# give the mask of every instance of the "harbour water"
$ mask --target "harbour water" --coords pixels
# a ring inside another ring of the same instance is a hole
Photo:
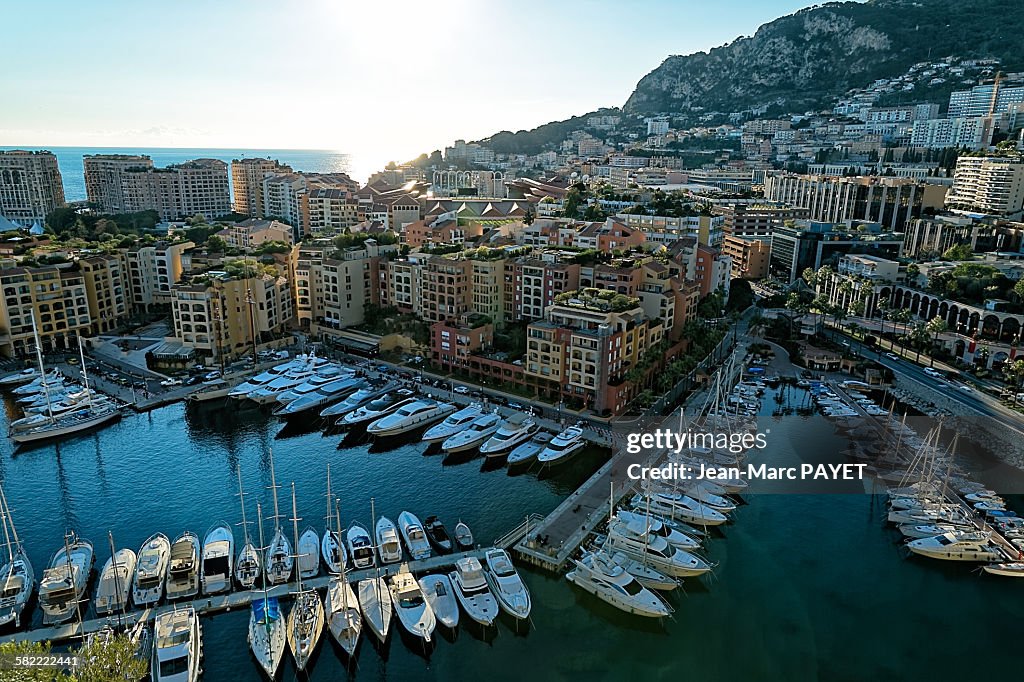
[[[769,680],[958,679],[969,669],[1009,670],[1018,663],[1015,649],[998,644],[997,632],[1012,633],[1024,617],[1024,602],[1017,581],[973,574],[970,566],[907,558],[896,532],[884,524],[884,498],[850,488],[828,495],[749,494],[731,524],[714,533],[707,554],[719,564],[712,578],[689,580],[670,599],[676,611],[673,621],[655,623],[625,615],[551,575],[520,567],[533,597],[532,627],[519,633],[504,619],[492,633],[463,628],[454,642],[441,640],[428,656],[394,635],[382,651],[364,637],[356,661],[347,667],[326,636],[309,679],[488,680]],[[481,471],[479,459],[449,467],[415,441],[381,453],[365,444],[338,449],[339,436],[323,437],[319,431],[276,439],[282,425],[256,409],[189,408],[176,405],[129,417],[108,429],[61,444],[14,453],[4,440],[0,471],[20,530],[39,575],[68,527],[97,544],[97,567],[107,558],[106,532],[111,529],[119,546],[136,547],[158,529],[172,537],[187,528],[202,533],[218,520],[238,521],[235,467],[240,464],[252,516],[257,498],[270,506],[268,451],[272,446],[279,484],[297,483],[301,523],[322,527],[325,466],[331,462],[333,491],[340,496],[343,521],[369,521],[371,496],[379,513],[395,517],[402,509],[439,516],[451,527],[459,518],[470,524],[480,542],[488,542],[513,526],[528,512],[549,512],[596,467],[602,455],[595,451],[552,478]],[[246,642],[247,611],[203,619],[206,680],[221,682],[261,679]],[[775,464],[789,461],[842,462],[845,442],[823,417],[790,417],[776,419],[765,458]],[[295,679],[295,671],[287,657],[282,679]],[[763,404],[773,405],[770,390]]]
[[[134,148],[60,147],[46,147],[56,156],[63,182],[66,202],[85,201],[86,195],[82,156],[92,154],[144,154],[150,156],[155,166],[160,167],[199,158],[219,159],[229,164],[233,159],[248,158],[269,158],[276,159],[298,171],[326,173],[337,172],[359,173],[355,176],[364,181],[371,170],[356,162],[357,168],[353,168],[353,160],[349,154],[325,150],[276,150],[254,149],[190,148]],[[38,149],[35,147],[0,147],[0,150],[19,149]]]

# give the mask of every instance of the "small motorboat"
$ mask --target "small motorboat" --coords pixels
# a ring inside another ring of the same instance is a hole
[[[383,564],[395,563],[401,561],[403,557],[401,544],[396,526],[389,518],[383,516],[376,522],[376,529],[377,549],[380,559]]]
[[[482,625],[489,626],[493,624],[497,618],[499,609],[497,602],[489,587],[479,560],[471,556],[460,558],[456,563],[455,571],[448,574],[458,601],[471,619]]]
[[[431,554],[430,544],[425,533],[421,522],[415,515],[407,511],[402,511],[398,518],[398,525],[403,540],[410,554],[414,560],[427,559]]]
[[[171,547],[169,564],[165,589],[168,600],[191,598],[198,595],[200,587],[199,572],[200,542],[197,534],[185,530],[174,542]]]
[[[436,515],[427,516],[424,523],[424,529],[431,545],[436,549],[439,554],[448,554],[452,553],[454,549],[453,542],[445,527]]]
[[[456,525],[454,530],[455,540],[458,550],[463,552],[471,550],[475,547],[475,542],[474,537],[468,525],[460,520]]]
[[[511,451],[508,457],[507,462],[510,468],[531,463],[536,460],[537,456],[546,448],[554,436],[547,432],[541,431],[537,433],[528,441],[519,445]]]
[[[355,568],[368,568],[374,566],[375,562],[373,544],[370,534],[366,529],[357,523],[352,523],[349,528],[346,537],[349,553]]]
[[[1024,562],[1017,562],[1013,563],[1000,563],[990,564],[983,566],[983,570],[988,573],[1006,577],[1011,577],[1024,578]]]
[[[234,537],[230,525],[226,523],[221,523],[209,530],[206,535],[203,543],[201,573],[202,590],[204,594],[215,594],[227,591],[231,588],[233,562],[234,558]]]
[[[201,673],[199,667],[202,654],[201,632],[197,613],[193,607],[187,606],[160,613],[155,617],[151,674],[152,682],[195,682]]]
[[[425,598],[419,584],[411,573],[406,570],[390,577],[389,583],[392,599],[399,622],[412,635],[423,638],[428,644],[436,627],[436,619],[430,604]]]
[[[170,555],[171,544],[167,536],[161,533],[156,533],[143,544],[137,555],[136,569],[133,584],[132,598],[136,607],[143,608],[156,605],[162,598],[167,567]]]
[[[459,609],[458,602],[454,594],[454,589],[448,576],[441,574],[430,574],[422,577],[418,581],[424,597],[434,612],[436,620],[448,628],[456,628],[459,621]]]
[[[531,598],[528,590],[513,565],[511,559],[505,550],[497,548],[486,551],[485,560],[487,567],[485,574],[486,579],[502,610],[514,617],[520,619],[528,618],[532,607]]]

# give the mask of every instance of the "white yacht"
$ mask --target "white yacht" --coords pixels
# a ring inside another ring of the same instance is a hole
[[[436,619],[430,604],[424,597],[422,590],[411,572],[402,571],[390,577],[389,586],[396,614],[400,623],[410,634],[422,638],[429,643],[436,627]]]
[[[301,575],[302,579],[309,579],[315,577],[319,572],[319,560],[321,540],[319,535],[316,530],[311,527],[305,530],[299,538],[298,545],[297,558],[298,570]]]
[[[145,541],[137,555],[136,571],[134,577],[132,598],[136,607],[143,608],[157,605],[163,596],[164,584],[170,553],[171,544],[167,536],[161,533],[156,533]]]
[[[711,489],[718,486],[710,482],[703,481],[694,485],[686,487],[686,491],[690,497],[707,506],[722,513],[728,513],[736,510],[736,504],[726,497],[716,493]]]
[[[236,469],[239,481],[239,495],[242,519],[241,524],[243,531],[243,543],[234,566],[234,577],[240,586],[247,590],[252,589],[262,572],[259,551],[251,540],[249,533],[249,523],[246,518],[246,509],[240,469]],[[260,522],[262,525],[262,519],[260,514]]]
[[[321,540],[321,556],[329,574],[336,575],[344,572],[348,559],[341,527],[339,503],[331,492],[330,475],[330,464],[327,468],[327,488],[328,510],[325,531]]]
[[[371,567],[375,564],[373,543],[370,535],[365,528],[357,523],[352,523],[347,532],[346,538],[349,554],[352,560],[354,567],[358,569]]]
[[[485,555],[485,561],[487,568],[485,576],[501,608],[513,617],[520,619],[528,619],[531,609],[531,598],[528,590],[513,565],[511,559],[506,551],[498,547],[487,551]]]
[[[325,622],[324,605],[318,593],[313,589],[304,588],[302,582],[310,571],[304,569],[304,564],[312,564],[314,576],[319,567],[319,538],[314,530],[306,531],[312,533],[312,540],[308,539],[306,535],[299,537],[295,485],[291,483],[292,507],[292,519],[295,544],[299,551],[296,570],[296,587],[292,608],[286,617],[286,634],[298,671],[304,671],[319,642]]]
[[[343,575],[333,577],[330,582],[325,599],[325,606],[328,627],[334,639],[350,657],[354,656],[358,643],[362,627],[362,619],[357,598],[351,585]]]
[[[275,415],[290,418],[301,416],[313,411],[319,412],[324,406],[331,405],[349,396],[354,392],[367,386],[366,380],[352,377],[341,377],[333,380],[321,386],[315,391],[306,393],[283,405],[274,412]]]
[[[464,429],[481,415],[484,407],[478,403],[473,403],[449,415],[442,422],[427,429],[422,436],[421,440],[428,443],[434,443],[443,441]]]
[[[274,680],[287,646],[285,621],[277,598],[264,595],[252,600],[251,607],[248,638],[252,653],[269,679]]]
[[[337,423],[338,426],[347,427],[353,427],[371,423],[400,409],[415,402],[415,398],[409,397],[401,398],[394,394],[387,394],[373,400],[342,417]]]
[[[494,435],[480,446],[480,452],[486,457],[496,457],[508,453],[514,448],[530,439],[540,428],[532,419],[528,418],[518,423],[507,421],[503,422]]]
[[[658,570],[672,577],[684,577],[701,575],[710,571],[712,566],[702,558],[668,543],[667,539],[647,532],[643,524],[618,521],[613,519],[610,524],[606,544],[609,549],[618,550],[634,558],[648,563]]]
[[[429,399],[422,399],[408,403],[390,414],[375,421],[367,427],[367,432],[371,435],[379,437],[387,437],[400,435],[428,425],[444,418],[456,410],[454,405]]]
[[[953,531],[929,538],[925,538],[913,540],[907,543],[907,547],[912,553],[931,558],[952,561],[966,561],[989,562],[999,561],[1005,558],[996,545],[992,544],[990,531]]]
[[[1017,562],[1013,563],[996,563],[983,566],[984,571],[991,574],[1006,577],[1024,577],[1024,562]]]
[[[619,565],[636,578],[638,582],[649,589],[661,591],[670,591],[677,588],[680,584],[678,580],[661,572],[644,562],[629,556],[622,552],[602,548],[598,553],[607,561]]]
[[[190,606],[159,613],[154,620],[154,643],[152,656],[151,675],[152,682],[195,682],[200,677],[201,633],[197,612]]]
[[[0,626],[5,626],[13,622],[16,626],[20,625],[21,615],[32,595],[36,584],[33,567],[17,533],[2,486],[0,486],[0,519],[3,523],[3,529],[6,542],[6,561],[0,565]]]
[[[133,550],[125,548],[114,552],[101,569],[94,602],[95,613],[101,616],[126,611],[130,604],[131,582],[135,569],[137,557]]]
[[[482,625],[489,626],[493,624],[497,618],[499,609],[497,602],[490,590],[482,566],[477,558],[470,556],[461,558],[456,562],[455,571],[448,574],[458,601],[471,619]]]
[[[262,386],[248,393],[245,397],[259,405],[276,403],[279,396],[299,386],[329,369],[329,367],[318,365],[314,362],[310,362],[304,365],[289,370]]]
[[[485,441],[498,430],[501,422],[501,416],[495,413],[485,413],[478,417],[467,427],[444,440],[441,447],[447,453],[453,453],[464,452],[475,448]]]
[[[323,387],[342,379],[351,379],[354,375],[354,371],[336,364],[327,364],[300,383],[286,390],[277,393],[274,399],[279,405],[284,406],[298,399],[311,394],[315,394]],[[268,390],[273,386],[273,382],[267,386]]]
[[[165,590],[168,600],[191,598],[197,596],[200,588],[199,571],[200,541],[197,535],[189,531],[184,531],[174,542],[171,547]]]
[[[78,538],[72,534],[65,539],[65,544],[54,555],[39,584],[39,603],[44,615],[43,623],[47,625],[62,623],[72,618],[85,592],[94,563],[94,554],[93,545],[89,542]]]
[[[397,529],[394,523],[388,517],[382,516],[378,519],[375,530],[377,543],[377,550],[382,564],[395,563],[401,561],[403,557],[402,549]]]
[[[18,372],[10,373],[0,378],[0,388],[7,389],[29,383],[39,378],[39,371],[35,368],[27,368]]]
[[[971,526],[964,524],[957,524],[946,523],[942,524],[928,524],[918,525],[902,524],[897,527],[903,535],[911,539],[916,539],[929,538],[942,535],[948,532],[964,530],[972,530]]]
[[[436,619],[448,628],[456,628],[459,621],[459,608],[450,579],[445,574],[428,574],[419,579],[419,584],[424,597],[434,613]]]
[[[708,506],[684,494],[658,492],[645,497],[638,493],[633,499],[633,507],[638,510],[649,506],[651,511],[670,520],[680,520],[698,526],[712,526],[724,524],[728,519],[723,513]]]
[[[13,389],[11,393],[16,396],[22,396],[36,394],[41,394],[46,389],[63,385],[64,379],[63,375],[56,370],[52,370],[50,373],[42,374],[39,369],[33,368],[34,378],[28,382]]]
[[[282,584],[290,580],[294,565],[294,557],[292,545],[281,527],[275,468],[273,462],[272,450],[269,454],[271,474],[271,488],[273,493],[275,530],[270,544],[266,549],[263,564],[265,579],[272,585]]]
[[[519,445],[511,451],[507,459],[508,466],[512,468],[530,463],[536,460],[537,456],[546,448],[553,438],[552,434],[541,430],[528,441]]]
[[[393,609],[391,593],[384,579],[379,577],[360,580],[357,586],[358,598],[364,621],[379,641],[384,642],[388,636]]]
[[[402,511],[398,518],[398,526],[405,545],[414,560],[426,559],[432,554],[430,544],[420,520],[412,512]]]
[[[615,520],[622,523],[637,525],[639,529],[645,529],[653,536],[662,537],[671,544],[683,550],[692,550],[699,549],[701,544],[698,539],[675,527],[671,526],[664,520],[656,516],[634,511],[618,510],[615,515]]]
[[[639,616],[661,618],[670,615],[672,610],[657,594],[645,587],[633,576],[621,566],[617,565],[605,556],[593,553],[588,553],[578,560],[573,560],[575,568],[566,574],[566,579],[582,589],[623,611]]]
[[[366,387],[364,386],[349,395],[344,399],[321,410],[319,416],[326,419],[340,418],[384,394],[384,391],[378,388]]]
[[[201,567],[201,581],[203,594],[215,594],[229,590],[231,586],[233,561],[234,557],[234,537],[230,525],[226,523],[221,523],[208,530],[203,541]]]
[[[293,359],[275,366],[236,386],[229,391],[227,397],[235,399],[245,399],[253,392],[264,389],[272,382],[283,377],[317,369],[327,362],[323,359],[305,355],[298,355]]]
[[[568,460],[577,452],[585,447],[586,442],[583,438],[583,430],[578,426],[571,426],[564,430],[552,439],[548,444],[537,456],[537,461],[543,466],[549,466],[561,463]]]

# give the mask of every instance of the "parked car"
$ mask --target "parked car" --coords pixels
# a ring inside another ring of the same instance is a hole
[[[171,387],[178,386],[182,385],[182,380],[177,378],[170,378],[160,382],[160,385],[166,387]]]
[[[469,389],[466,387],[461,385],[454,388],[454,392],[460,394],[464,395],[469,393]]]
[[[218,371],[213,371],[204,375],[204,380],[210,381],[218,379],[221,377],[221,373]]]
[[[202,381],[202,377],[198,376],[192,376],[185,380],[184,385],[187,386],[194,386]]]
[[[517,402],[513,401],[509,401],[505,404],[508,408],[516,410],[523,410],[524,406]]]
[[[888,352],[884,356],[892,360],[897,360],[897,362],[900,358],[898,355],[892,352]]]

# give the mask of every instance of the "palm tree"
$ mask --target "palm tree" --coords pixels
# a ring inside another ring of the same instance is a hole
[[[934,357],[935,347],[939,335],[947,331],[948,331],[948,325],[944,319],[938,316],[936,316],[929,321],[926,325],[926,329],[932,336],[932,348],[930,354],[930,367],[934,367]]]
[[[908,336],[916,351],[915,363],[919,363],[921,349],[921,345],[931,339],[926,323],[922,320],[916,320],[911,327]]]

